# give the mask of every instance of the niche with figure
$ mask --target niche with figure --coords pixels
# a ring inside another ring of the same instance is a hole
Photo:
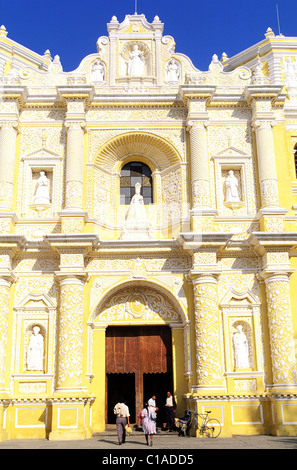
[[[24,356],[25,362],[25,371],[37,371],[43,373],[44,371],[45,347],[45,339],[46,333],[44,328],[40,323],[36,323],[29,325],[26,331],[25,338],[25,352]]]
[[[250,325],[244,321],[237,321],[232,324],[232,329],[233,331],[231,339],[232,348],[233,356],[233,360],[234,370],[247,369],[251,369],[253,366],[252,339],[252,333]]]
[[[240,169],[222,169],[223,190],[224,200],[224,205],[232,210],[233,210],[234,215],[238,209],[244,205],[242,194],[243,193],[242,186],[242,178]]]
[[[141,42],[136,41],[126,44],[121,53],[121,76],[124,76],[134,78],[145,77],[151,75],[151,67],[150,52],[147,46]]]
[[[32,168],[31,187],[31,202],[30,207],[37,210],[39,214],[50,207],[51,207],[52,201],[53,174],[53,168],[42,169],[44,168]]]
[[[91,68],[91,82],[96,85],[101,85],[105,82],[106,78],[106,68],[104,63],[99,59],[97,59],[92,63]]]

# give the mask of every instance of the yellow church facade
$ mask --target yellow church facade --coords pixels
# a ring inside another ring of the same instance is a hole
[[[143,15],[127,15],[122,23],[114,16],[107,26],[108,35],[98,37],[97,51],[84,58],[76,70],[64,73],[59,57],[46,52],[42,56],[11,40],[4,26],[0,28],[0,360],[0,439],[43,437],[50,439],[86,439],[112,423],[112,409],[120,392],[125,393],[134,423],[143,403],[154,392],[161,411],[167,389],[172,391],[177,401],[177,417],[187,409],[211,413],[222,425],[221,437],[237,434],[297,435],[297,383],[296,360],[297,320],[297,176],[297,38],[277,36],[269,28],[262,41],[232,58],[212,56],[208,71],[200,71],[185,54],[175,52],[174,37],[162,35],[164,26],[157,16],[150,24]]]

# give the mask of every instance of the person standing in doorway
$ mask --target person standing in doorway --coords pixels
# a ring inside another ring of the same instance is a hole
[[[170,391],[168,391],[165,406],[165,412],[166,416],[167,426],[168,427],[167,432],[170,432],[174,430],[175,426],[175,418],[176,404],[175,400]]]
[[[156,396],[153,394],[151,398],[148,401],[148,409],[149,407],[151,417],[156,421],[157,417],[157,413],[158,409],[156,406]]]
[[[123,400],[124,401],[120,401],[115,405],[114,409],[114,413],[116,416],[116,422],[118,441],[119,445],[125,443],[126,436],[126,432],[125,427],[128,423],[129,428],[130,426],[130,415],[128,406],[127,406],[125,401]]]

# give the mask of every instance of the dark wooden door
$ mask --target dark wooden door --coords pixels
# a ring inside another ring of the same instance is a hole
[[[142,409],[144,401],[151,397],[144,396],[144,375],[145,373],[146,391],[148,388],[148,377],[155,381],[156,375],[161,374],[164,381],[164,373],[168,382],[168,389],[170,389],[172,384],[172,354],[171,331],[170,327],[164,326],[141,326],[139,327],[108,327],[106,331],[106,374],[119,374],[122,378],[124,384],[125,378],[125,374],[135,374],[135,389],[128,392],[130,397],[126,397],[127,401],[134,398],[136,414]],[[109,401],[107,413],[107,422],[110,415],[110,407],[114,405]],[[111,396],[113,392],[109,389],[106,396]],[[111,387],[111,381],[107,381],[107,387]],[[154,392],[158,395],[158,389]]]

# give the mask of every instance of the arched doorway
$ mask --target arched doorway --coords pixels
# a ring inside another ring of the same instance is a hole
[[[152,395],[156,395],[156,401],[159,408],[158,417],[158,423],[161,424],[165,421],[164,406],[167,391],[172,389],[173,382],[172,353],[172,337],[170,327],[165,325],[153,326],[109,326],[106,331],[106,351],[105,356],[106,378],[106,423],[111,424],[115,422],[113,408],[119,400],[124,399],[129,407],[130,413],[130,422],[137,423],[137,415],[143,407],[144,402],[148,400]]]
[[[184,402],[182,397],[188,390],[188,378],[190,371],[190,346],[189,323],[185,310],[174,295],[164,286],[152,281],[140,280],[130,280],[112,287],[108,290],[95,307],[88,323],[90,327],[90,351],[92,351],[90,362],[90,371],[95,399],[92,414],[92,429],[96,432],[103,431],[107,423],[114,421],[113,407],[118,398],[118,389],[125,394],[130,401],[129,405],[135,421],[138,412],[142,409],[143,401],[149,399],[153,391],[157,396],[158,405],[162,408],[165,403],[165,394],[170,388],[177,399],[180,412],[184,411]],[[160,424],[163,420],[161,410],[159,416]]]

